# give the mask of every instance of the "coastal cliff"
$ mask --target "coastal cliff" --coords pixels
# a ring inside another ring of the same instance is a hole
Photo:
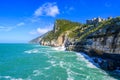
[[[94,59],[96,63],[98,63],[101,67],[102,68],[108,70],[114,70],[120,67],[120,32],[120,17],[115,17],[117,18],[109,18],[105,20],[97,21],[95,22],[97,23],[89,24],[83,24],[66,20],[59,19],[55,21],[54,28],[53,30],[45,34],[44,36],[37,38],[37,43],[38,41],[41,45],[50,46],[54,46],[56,47],[61,46],[65,46],[66,48],[66,50],[73,51],[75,51],[80,52],[80,51],[84,52],[90,56],[93,57],[97,57]],[[100,62],[98,62],[98,58],[102,58],[103,60]],[[36,39],[32,41],[33,42],[35,42]]]
[[[52,31],[48,32],[46,36],[45,36],[40,40],[40,44],[42,45],[51,46],[58,46],[56,47],[61,46],[65,46],[65,44],[69,41],[71,41],[72,42],[74,38],[75,37],[69,37],[69,34],[72,33],[73,33],[73,31],[79,28],[82,24],[76,22],[72,22],[67,20],[58,19],[60,20],[56,20],[54,25],[54,29]]]

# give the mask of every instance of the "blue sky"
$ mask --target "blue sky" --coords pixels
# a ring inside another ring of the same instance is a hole
[[[85,23],[85,20],[100,16],[100,17],[105,18],[109,17],[107,16],[117,17],[115,16],[120,16],[120,0],[0,0],[0,43],[22,43],[27,42],[32,39],[39,36],[52,29],[54,24],[54,21],[57,19],[68,19],[68,20],[80,22]]]

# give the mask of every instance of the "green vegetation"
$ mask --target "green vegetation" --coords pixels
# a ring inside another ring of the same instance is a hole
[[[47,35],[43,37],[43,40],[48,41],[50,41],[54,39],[56,40],[61,34],[66,34],[66,32],[70,33],[67,35],[69,38],[73,38],[79,41],[86,39],[86,38],[96,32],[99,32],[100,34],[99,30],[101,29],[102,32],[100,33],[103,35],[105,35],[104,32],[105,31],[108,33],[113,31],[114,30],[120,29],[120,17],[116,17],[118,18],[109,19],[101,22],[95,25],[91,25],[76,23],[78,22],[73,22],[66,20],[60,19],[56,20],[54,27],[54,30],[51,31],[47,33]]]
[[[68,35],[71,39],[72,38],[78,39],[84,32],[85,34],[85,30],[86,32],[91,26],[92,25],[88,25],[84,24],[75,29],[71,31],[72,32]]]
[[[101,33],[100,37],[102,35],[109,34],[110,31],[110,33],[115,31],[119,29],[120,29],[120,17],[118,17],[116,18],[111,19],[104,21],[103,21],[98,24],[96,25],[98,26],[94,26],[88,27],[88,31],[86,28],[83,33],[80,34],[83,34],[79,37],[78,41],[84,40],[86,38],[92,34],[100,30],[101,29],[101,32],[98,33]],[[102,31],[105,31],[105,33],[103,32]],[[90,28],[90,29],[89,30],[89,28]],[[97,34],[97,36],[98,36],[98,35]]]
[[[54,30],[51,31],[47,33],[47,35],[43,37],[43,40],[46,41],[50,41],[54,39],[56,40],[61,34],[65,34],[67,32],[65,31],[70,31],[74,30],[80,26],[82,25],[82,24],[75,22],[74,22],[67,20],[59,19],[57,20],[56,21],[54,26]]]
[[[47,33],[43,38],[44,41],[50,41],[56,38],[55,33],[54,35],[54,31],[51,31]]]
[[[63,33],[67,31],[69,31],[73,30],[81,25],[81,24],[76,22],[72,22],[67,20],[58,19],[57,21],[56,19],[56,23],[55,27],[57,31],[55,32],[57,35],[58,36]]]

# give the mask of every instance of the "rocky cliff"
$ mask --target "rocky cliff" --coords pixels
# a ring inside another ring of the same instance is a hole
[[[31,44],[39,44],[43,37],[47,35],[49,32],[46,33],[36,38],[31,40],[31,41],[28,42]]]
[[[73,37],[69,37],[69,34],[72,33],[73,33],[73,31],[81,26],[82,24],[76,22],[72,22],[67,20],[63,20],[59,19],[58,21],[57,19],[54,25],[54,29],[52,31],[48,32],[48,34],[41,39],[40,42],[41,45],[54,46],[63,46],[67,43],[65,42],[68,42],[69,39],[70,41],[74,39]]]
[[[85,29],[83,33],[76,42],[73,43],[75,44],[68,45],[66,46],[68,50],[79,51],[77,52],[82,51],[86,52],[89,56],[93,57],[97,57],[96,60],[98,61],[98,58],[102,58],[103,60],[100,62],[98,62],[102,68],[106,70],[114,70],[118,68],[119,66],[120,68],[120,17],[115,18],[111,19],[110,19],[102,22],[93,26],[92,24],[90,28],[86,28],[89,30],[86,31]]]
[[[118,67],[120,67],[119,63],[120,63],[120,29],[120,17],[115,17],[117,18],[108,19],[92,25],[77,23],[78,22],[73,22],[66,20],[56,20],[54,25],[54,29],[43,36],[37,39],[37,40],[39,39],[39,43],[42,45],[53,46],[65,46],[66,48],[66,50],[76,51],[80,52],[81,51],[85,52],[89,55],[91,56],[95,56],[100,58],[104,58],[102,59],[106,60],[100,63],[99,63],[104,69],[103,65],[108,63],[107,68],[105,66],[105,69],[110,69],[110,70],[115,69]],[[114,68],[113,66],[114,64]]]
[[[77,48],[78,46],[77,51],[85,50],[86,51],[90,50],[94,50],[98,51],[102,53],[108,53],[113,54],[111,53],[118,54],[120,53],[120,17],[116,17],[118,18],[115,18],[108,20],[102,22],[98,24],[93,26],[93,25],[89,28],[88,28],[85,30],[84,30],[83,34],[82,32],[80,37],[79,35],[79,39],[71,45],[69,45],[66,47],[73,46],[74,46],[73,50],[75,49],[76,52],[76,46]]]

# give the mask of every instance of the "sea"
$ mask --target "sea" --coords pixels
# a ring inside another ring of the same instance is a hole
[[[8,43],[1,43],[0,46],[0,80],[120,80],[120,72],[118,71],[105,71],[101,69],[97,66],[92,61],[90,57],[81,52],[77,53],[78,52],[66,51],[62,48],[56,47],[42,46],[38,44],[20,44],[14,43],[16,44]]]

